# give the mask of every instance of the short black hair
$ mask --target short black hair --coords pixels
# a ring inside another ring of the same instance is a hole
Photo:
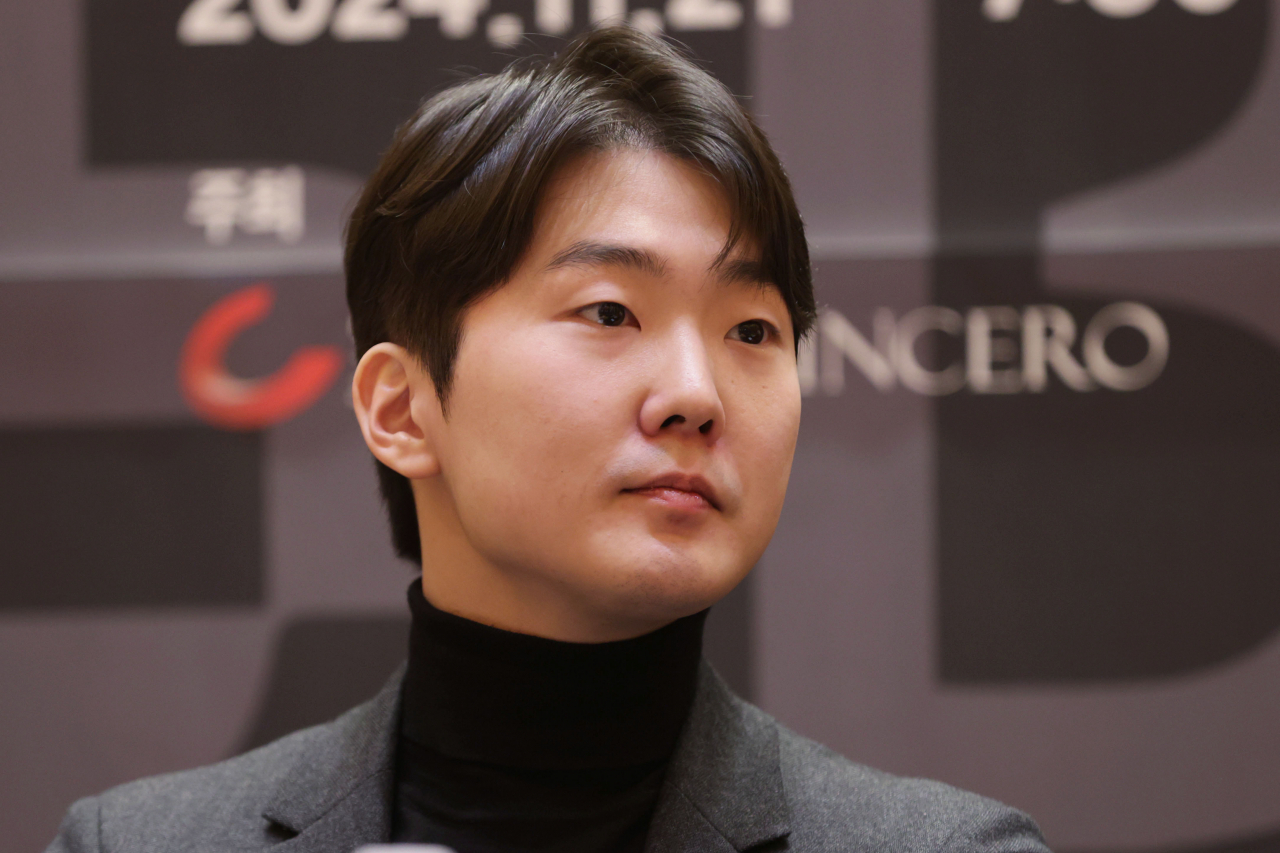
[[[466,308],[508,280],[532,236],[536,209],[547,182],[573,155],[631,147],[660,151],[697,165],[722,186],[731,208],[731,230],[724,256],[745,236],[759,249],[762,267],[787,304],[797,344],[812,326],[816,314],[805,234],[787,176],[766,137],[728,89],[669,42],[624,26],[595,29],[573,39],[554,57],[517,60],[500,73],[475,77],[432,96],[400,127],[357,202],[346,230],[345,269],[348,301],[357,357],[381,341],[402,345],[427,368],[443,406],[447,401]],[[421,560],[421,544],[412,491],[408,479],[377,462],[380,488],[389,513],[395,551],[407,560]]]

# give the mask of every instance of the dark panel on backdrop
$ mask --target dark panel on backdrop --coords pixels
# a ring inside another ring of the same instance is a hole
[[[259,604],[263,597],[263,552],[260,434],[224,432],[200,426],[10,428],[0,430],[0,469],[4,474],[0,495],[0,518],[4,518],[5,582],[0,588],[0,609],[146,607]]]
[[[1016,20],[995,24],[982,14],[983,0],[934,0],[935,62],[935,190],[938,237],[945,252],[982,247],[1015,253],[1036,250],[1042,209],[1053,200],[1146,171],[1203,143],[1230,119],[1253,87],[1265,53],[1267,0],[1239,0],[1232,8],[1214,16],[1196,15],[1168,1],[1135,18],[1120,19],[1102,16],[1087,3],[1023,2]]]
[[[277,642],[262,705],[239,751],[261,746],[298,729],[320,724],[373,697],[407,655],[409,618],[405,616],[345,617],[343,615],[303,617],[287,623]]]
[[[942,405],[944,430],[939,437],[941,675],[952,682],[1135,679],[1171,675],[1216,664],[1252,649],[1280,629],[1280,543],[1271,526],[1280,513],[1280,355],[1274,347],[1234,326],[1161,307],[1171,343],[1170,363],[1158,381],[1134,394],[1101,389],[1080,394],[1056,382],[1044,392],[948,398]],[[1056,299],[1078,316],[1089,317],[1102,305]],[[1115,350],[1126,342],[1116,333]]]
[[[516,15],[531,33],[538,15],[533,0],[495,0],[487,11],[478,11],[483,4],[452,3],[465,13],[443,25],[437,18],[412,14],[425,3],[382,4],[377,21],[356,21],[356,38],[338,36],[344,9],[370,5],[329,0],[261,3],[156,2],[152,0],[86,0],[87,157],[93,165],[208,164],[229,161],[282,161],[335,168],[362,175],[370,171],[395,130],[424,97],[477,72],[499,72],[515,55],[553,52],[563,39],[533,34],[508,47],[497,49],[485,35],[496,15]],[[747,29],[741,22],[731,28],[680,32],[675,35],[735,92],[745,93],[747,80]],[[573,3],[574,30],[588,20],[588,2]],[[640,3],[629,11],[647,8],[657,15],[657,7]],[[260,11],[264,6],[279,10],[271,16]],[[186,44],[180,36],[180,22],[185,24]]]
[[[1071,312],[1075,332],[1060,324],[1061,360],[1084,361],[1077,331],[1122,294],[1096,301],[1071,300],[1040,278],[1041,218],[1046,206],[1064,196],[1141,173],[1197,147],[1227,123],[1250,91],[1262,62],[1268,8],[1264,0],[1243,0],[1217,16],[1195,15],[1170,2],[1128,20],[1105,17],[1086,4],[1023,3],[1015,20],[993,25],[977,1],[935,0],[935,160],[938,249],[933,266],[932,301],[972,319],[975,306],[996,306],[1013,327],[999,348],[967,349],[1011,373],[1008,389],[968,386],[936,401],[940,675],[951,682],[1076,681],[1161,677],[1218,663],[1251,648],[1280,628],[1280,584],[1272,571],[1280,551],[1267,529],[1280,505],[1280,454],[1274,443],[1280,421],[1280,353],[1236,327],[1185,311],[1160,308],[1155,321],[1167,334],[1168,366],[1158,381],[1132,393],[1099,387],[1082,373],[1072,389],[1052,375],[1040,388],[1027,388],[1023,376],[1026,308],[1050,302]],[[1141,363],[1150,341],[1125,342],[1133,329],[1104,336],[1114,364]]]

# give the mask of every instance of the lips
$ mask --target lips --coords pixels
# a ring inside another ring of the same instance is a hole
[[[624,490],[628,492],[666,498],[671,503],[693,509],[700,503],[695,497],[700,498],[716,510],[720,510],[721,506],[714,487],[704,478],[698,475],[673,472],[658,476],[642,485]]]

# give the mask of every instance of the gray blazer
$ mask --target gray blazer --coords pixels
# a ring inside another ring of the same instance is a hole
[[[651,825],[646,850],[655,853],[690,851],[728,853],[761,847],[773,851],[939,851],[1001,851],[1005,853],[1048,853],[1032,819],[999,803],[934,782],[894,777],[850,762],[822,746],[789,731],[765,713],[735,696],[704,661],[692,713],[671,761]],[[226,853],[270,850],[274,853],[349,853],[361,844],[385,841],[389,835],[400,673],[371,701],[326,724],[303,730],[241,756],[208,767],[141,780],[74,803],[48,853]]]

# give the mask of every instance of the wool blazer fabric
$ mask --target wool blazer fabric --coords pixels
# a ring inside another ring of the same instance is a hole
[[[668,767],[646,842],[647,853],[731,853],[745,851],[941,853],[1047,853],[1048,849],[1031,818],[997,802],[932,781],[896,777],[854,763],[790,731],[762,711],[734,695],[704,659],[691,713]],[[140,780],[74,803],[47,853],[350,853],[361,845],[389,839],[401,670],[374,699],[325,724],[300,731],[248,753],[208,767]]]

